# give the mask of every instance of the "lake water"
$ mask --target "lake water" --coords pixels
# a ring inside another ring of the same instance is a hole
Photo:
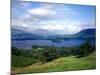
[[[54,42],[50,40],[12,40],[12,46],[19,48],[30,48],[34,45],[45,46],[51,46],[64,47],[70,47],[77,46],[81,45],[84,41],[85,40],[75,39],[71,39],[69,40],[63,40],[59,42]]]

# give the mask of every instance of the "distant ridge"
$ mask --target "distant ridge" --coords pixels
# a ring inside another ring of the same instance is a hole
[[[82,30],[79,32],[75,34],[70,35],[66,34],[67,35],[63,34],[65,35],[57,34],[47,31],[43,30],[38,30],[31,33],[32,32],[27,32],[23,30],[17,29],[12,28],[11,31],[12,29],[12,36],[11,34],[12,38],[10,39],[15,40],[35,40],[39,39],[37,40],[42,39],[75,39],[73,38],[77,39],[75,38],[79,39],[90,38],[95,38],[96,32],[96,30],[94,29],[88,29]]]

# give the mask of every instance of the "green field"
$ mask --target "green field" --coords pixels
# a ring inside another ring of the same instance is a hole
[[[96,56],[95,58],[96,54],[94,51],[93,53],[92,53],[86,57],[78,58],[74,57],[76,56],[63,57],[53,60],[49,62],[44,63],[44,64],[41,62],[39,62],[31,64],[33,62],[34,62],[32,58],[31,59],[29,58],[30,59],[23,57],[21,57],[22,58],[26,61],[30,60],[32,61],[27,63],[32,65],[30,65],[25,67],[14,67],[13,65],[12,69],[16,71],[15,72],[18,74],[25,73],[36,73],[45,72],[49,72],[64,71],[69,71],[80,70],[84,70],[95,69],[96,67]],[[20,58],[20,56],[12,56],[17,59],[16,62],[20,61],[23,63],[25,62],[21,61],[22,60],[18,58]],[[16,61],[14,60],[13,60],[14,62]]]
[[[19,56],[12,55],[12,65],[18,67],[24,67],[30,65],[35,62],[35,59],[27,57]]]

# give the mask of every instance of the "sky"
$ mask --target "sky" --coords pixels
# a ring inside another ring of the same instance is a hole
[[[95,28],[96,14],[96,7],[94,6],[84,5],[86,6],[82,5],[65,4],[49,3],[35,2],[31,2],[27,1],[29,2],[18,0],[12,0],[12,22],[11,24],[12,28],[15,28],[23,30],[29,32],[33,32],[37,30],[46,30],[54,33],[63,34],[73,34],[78,32],[84,29],[93,28]]]

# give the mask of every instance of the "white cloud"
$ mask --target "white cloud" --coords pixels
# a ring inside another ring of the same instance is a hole
[[[82,23],[74,21],[72,22],[73,21],[69,21],[65,20],[67,21],[60,21],[58,24],[58,21],[48,21],[42,22],[43,26],[41,24],[40,27],[42,29],[46,29],[44,30],[52,31],[56,33],[63,34],[71,34],[76,33],[80,31],[82,29],[81,24]]]
[[[80,26],[76,25],[68,25],[67,27],[67,31],[71,34],[79,32],[82,28]]]
[[[26,24],[22,24],[22,27],[28,27],[28,25]]]
[[[33,15],[44,16],[51,16],[57,14],[55,10],[53,10],[53,5],[48,4],[44,4],[40,3],[42,4],[38,7],[36,8],[31,8],[26,11]]]
[[[58,25],[52,24],[54,25],[50,24],[52,25],[46,25],[41,27],[41,28],[47,30],[52,31],[59,30],[57,31],[61,30],[64,30],[65,26],[63,25]]]
[[[34,9],[29,9],[28,12],[34,15],[42,16],[46,16],[53,15],[57,12],[47,9],[43,8],[32,8]]]
[[[20,29],[22,29],[26,31],[33,31],[37,29],[42,29],[47,30],[61,34],[69,34],[67,33],[71,34],[79,32],[82,28],[83,29],[91,27],[91,20],[89,26],[87,26],[87,23],[83,25],[83,24],[80,23],[83,23],[84,22],[79,23],[81,22],[79,20],[77,21],[73,18],[76,17],[80,17],[76,15],[79,15],[79,12],[74,10],[74,9],[71,8],[62,4],[60,5],[54,4],[50,4],[46,3],[48,4],[43,3],[39,5],[41,6],[35,7],[31,7],[30,9],[31,4],[26,2],[20,2],[22,3],[18,2],[21,4],[16,4],[16,6],[15,4],[16,8],[13,8],[15,9],[11,11],[14,11],[12,17],[15,16],[15,18],[12,18],[12,27],[16,27]],[[15,14],[16,11],[15,10],[17,10],[17,12],[21,12],[21,13],[20,17],[16,12]],[[16,15],[17,14],[17,17]],[[94,27],[94,24],[93,25]]]

